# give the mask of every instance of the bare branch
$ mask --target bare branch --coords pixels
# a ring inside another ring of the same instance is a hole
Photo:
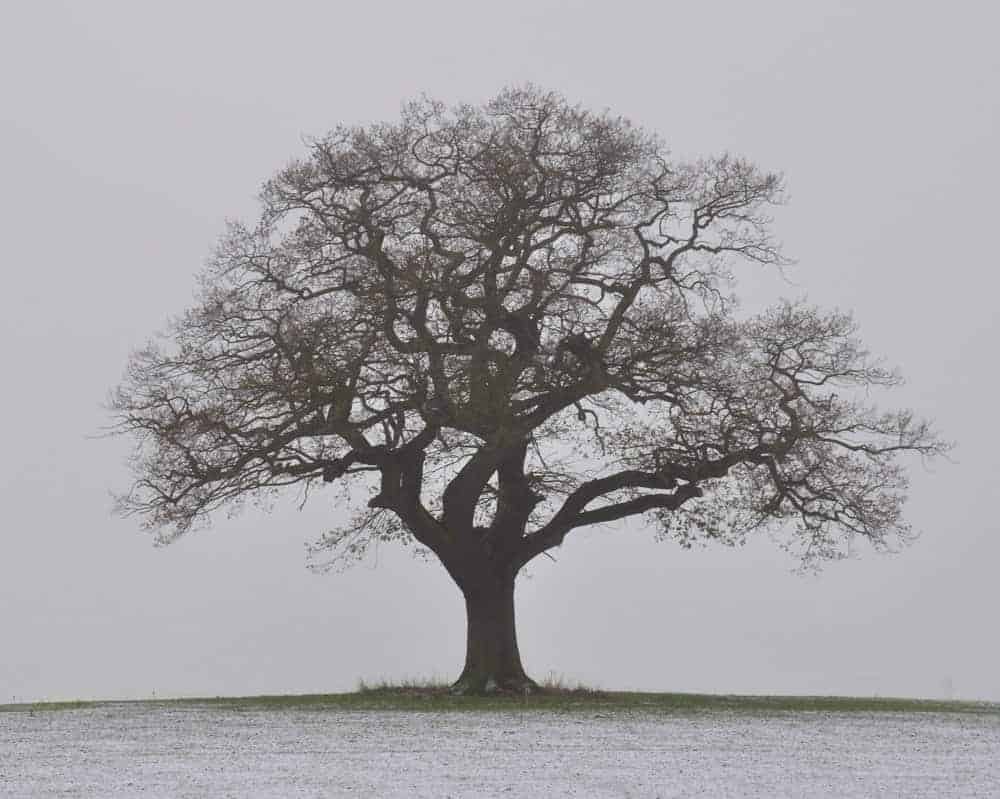
[[[406,104],[397,123],[335,129],[265,184],[260,221],[230,226],[202,277],[199,300],[154,343],[135,354],[111,404],[116,432],[134,437],[133,484],[119,503],[169,540],[222,509],[296,485],[307,488],[347,482],[368,502],[373,537],[386,538],[386,513],[456,573],[473,563],[522,562],[558,544],[575,528],[645,513],[684,543],[705,537],[733,543],[757,527],[794,521],[804,557],[833,557],[837,537],[863,536],[879,547],[908,533],[900,513],[906,490],[900,456],[941,454],[948,446],[910,412],[878,412],[862,394],[898,384],[899,376],[865,352],[849,316],[786,302],[751,320],[738,320],[730,296],[736,266],[786,264],[770,232],[769,209],[783,201],[782,177],[731,155],[685,163],[671,159],[660,139],[620,118],[571,106],[559,95],[529,87],[507,89],[483,107],[447,108],[428,99]],[[344,534],[354,548],[365,527],[355,524]]]

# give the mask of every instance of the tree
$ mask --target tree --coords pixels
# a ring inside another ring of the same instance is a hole
[[[904,411],[880,412],[863,399],[870,388],[896,385],[900,378],[863,349],[850,316],[787,301],[759,315],[742,316],[729,294],[736,263],[783,264],[766,211],[782,199],[782,179],[730,155],[687,163],[672,161],[658,138],[616,117],[571,106],[561,96],[529,87],[507,89],[485,106],[448,108],[426,99],[404,105],[399,123],[337,128],[264,185],[257,224],[231,224],[203,274],[199,299],[161,338],[135,354],[111,402],[116,431],[133,436],[135,482],[119,502],[122,512],[138,514],[166,543],[221,509],[295,485],[307,492],[330,482],[346,486],[346,499],[363,499],[355,518],[316,544],[334,558],[358,556],[375,540],[413,540],[437,557],[466,598],[469,644],[457,691],[523,690],[534,686],[522,667],[515,635],[514,586],[519,570],[581,528],[641,516],[684,545],[707,539],[734,546],[759,529],[778,530],[807,566],[841,556],[856,537],[884,550],[912,537],[901,515],[907,479],[898,456],[940,454],[946,447],[925,422]]]

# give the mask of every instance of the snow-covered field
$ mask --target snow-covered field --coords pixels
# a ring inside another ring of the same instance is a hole
[[[312,709],[240,709],[206,705],[136,704],[99,705],[76,710],[0,713],[0,796],[7,797],[569,797],[932,797],[1000,797],[1000,714],[786,712],[758,715],[717,711],[678,715],[635,712],[413,712]]]

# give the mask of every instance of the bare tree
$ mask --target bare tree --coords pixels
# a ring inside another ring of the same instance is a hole
[[[456,691],[533,688],[521,665],[515,634],[514,583],[524,564],[560,545],[577,528],[643,515],[685,545],[702,538],[738,545],[752,531],[771,527],[808,564],[842,556],[856,537],[884,550],[910,537],[900,513],[907,481],[897,455],[937,455],[947,447],[910,412],[880,412],[862,400],[867,389],[899,382],[857,340],[850,316],[786,302],[756,317],[740,317],[729,294],[733,264],[782,264],[769,230],[768,207],[781,201],[781,179],[730,155],[686,164],[672,161],[658,139],[618,117],[590,112],[531,86],[506,90],[483,107],[447,108],[427,99],[405,105],[399,123],[337,129],[265,184],[259,223],[231,225],[203,275],[199,300],[160,340],[135,354],[112,402],[116,431],[135,437],[134,484],[121,499],[122,512],[139,514],[164,543],[206,520],[214,510],[292,486],[347,485],[346,497],[367,499],[351,523],[325,536],[315,548],[333,558],[359,556],[373,540],[413,539],[437,557],[466,597],[468,652]]]

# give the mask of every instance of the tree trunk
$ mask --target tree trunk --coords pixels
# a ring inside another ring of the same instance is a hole
[[[525,673],[521,662],[516,639],[514,599],[514,575],[506,575],[483,581],[462,590],[465,596],[467,613],[467,652],[464,670],[452,690],[461,694],[481,694],[499,692],[512,692],[521,693],[533,691],[538,687]]]

